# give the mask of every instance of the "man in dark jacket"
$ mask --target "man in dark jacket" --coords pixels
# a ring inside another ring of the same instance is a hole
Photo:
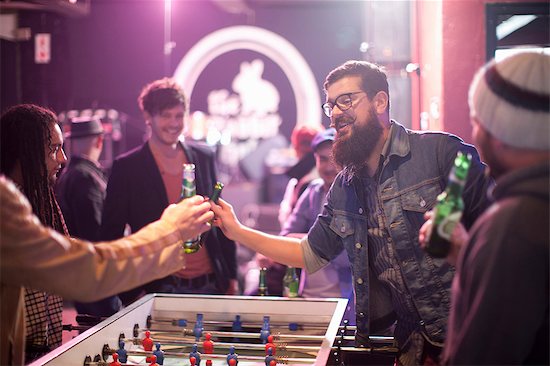
[[[473,128],[473,138],[497,183],[492,193],[495,202],[479,219],[470,231],[470,238],[458,257],[457,272],[453,285],[452,302],[448,336],[445,344],[444,363],[452,365],[507,365],[524,364],[549,365],[549,264],[550,242],[549,234],[550,140],[550,56],[539,53],[521,53],[487,65],[478,72],[471,86],[469,99]]]
[[[70,161],[57,182],[56,189],[56,195],[70,235],[91,241],[99,241],[102,210],[106,192],[107,181],[99,161],[100,156],[103,149],[104,131],[100,118],[95,117],[79,117],[71,119],[70,129],[65,135],[70,147]],[[120,310],[121,304],[120,300],[116,295],[95,302],[87,303],[74,302],[75,308],[78,313],[100,317],[110,316]]]
[[[207,146],[183,140],[184,118],[187,106],[183,91],[173,80],[165,78],[152,82],[144,87],[137,101],[151,135],[145,144],[117,158],[113,165],[107,188],[107,194],[103,212],[101,233],[103,240],[111,240],[122,236],[127,225],[132,232],[159,218],[164,208],[169,204],[179,201],[182,181],[183,163],[193,163],[196,168],[196,194],[210,196],[216,181],[215,157],[213,150]],[[152,282],[139,289],[121,296],[124,303],[132,302],[142,292],[220,294],[237,294],[237,281],[236,244],[215,227],[208,235],[202,249],[195,253],[187,255],[187,264],[185,268],[163,279]]]

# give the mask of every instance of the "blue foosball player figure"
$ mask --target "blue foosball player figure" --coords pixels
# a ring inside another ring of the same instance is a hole
[[[202,313],[198,313],[197,315],[196,322],[194,327],[193,334],[195,335],[196,341],[200,341],[198,340],[202,337],[203,329],[204,331],[203,322],[203,315]]]
[[[164,359],[164,351],[160,350],[161,344],[157,342],[158,343],[155,343],[156,350],[152,352],[154,356],[155,354],[157,362],[159,365],[163,365]]]
[[[268,337],[270,334],[270,317],[268,316],[264,316],[263,319],[263,323],[260,334],[260,338],[263,344],[266,344],[267,342]]]
[[[241,316],[236,314],[235,319],[232,324],[232,331],[235,332],[242,332],[243,329],[242,326]]]
[[[271,347],[267,349],[267,354],[265,358],[265,364],[266,366],[270,366],[271,365],[271,361],[275,360],[276,362],[276,358],[277,357],[273,356],[273,350]]]
[[[127,361],[128,356],[127,355],[127,351],[123,348],[125,347],[125,343],[122,341],[120,341],[119,344],[119,348],[116,352],[118,355],[118,359],[120,363],[126,363]]]
[[[233,346],[231,346],[229,350],[229,354],[227,356],[227,364],[230,366],[236,366],[238,363],[238,354],[235,353],[235,347]]]
[[[192,346],[192,350],[189,354],[190,360],[190,362],[192,357],[195,358],[195,364],[196,366],[200,366],[201,359],[201,355],[199,351],[198,353],[198,348],[197,344],[195,344]]]

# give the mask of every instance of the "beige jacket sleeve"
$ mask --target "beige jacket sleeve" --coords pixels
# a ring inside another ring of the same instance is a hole
[[[133,235],[119,240],[94,244],[81,240],[67,238],[50,229],[44,227],[32,212],[29,202],[6,177],[0,177],[0,254],[1,268],[0,279],[2,283],[12,286],[20,285],[60,295],[64,298],[86,302],[93,301],[130,289],[142,284],[168,275],[184,267],[184,260],[181,235],[174,225],[163,221],[152,223]]]

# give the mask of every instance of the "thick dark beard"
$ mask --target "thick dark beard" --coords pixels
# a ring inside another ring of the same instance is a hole
[[[334,143],[332,152],[336,163],[355,172],[364,167],[368,159],[372,154],[376,146],[383,134],[383,129],[374,110],[371,108],[366,122],[360,123],[356,122],[351,126],[352,130],[350,135],[343,139],[337,135]]]

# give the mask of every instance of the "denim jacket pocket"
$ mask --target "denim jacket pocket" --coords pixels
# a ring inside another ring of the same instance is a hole
[[[437,196],[441,193],[441,189],[439,184],[435,181],[433,182],[427,182],[405,193],[401,196],[401,200],[403,209],[407,211],[411,211],[423,213],[434,207],[437,201]]]
[[[331,230],[337,235],[342,238],[348,237],[354,234],[355,230],[354,222],[353,218],[348,215],[349,214],[341,213],[334,211],[332,219],[330,225]]]
[[[441,190],[440,186],[437,181],[429,181],[412,189],[401,195],[400,199],[404,214],[407,217],[411,232],[417,232],[424,223],[425,222],[424,213],[434,207],[437,201],[437,196],[440,194]]]

